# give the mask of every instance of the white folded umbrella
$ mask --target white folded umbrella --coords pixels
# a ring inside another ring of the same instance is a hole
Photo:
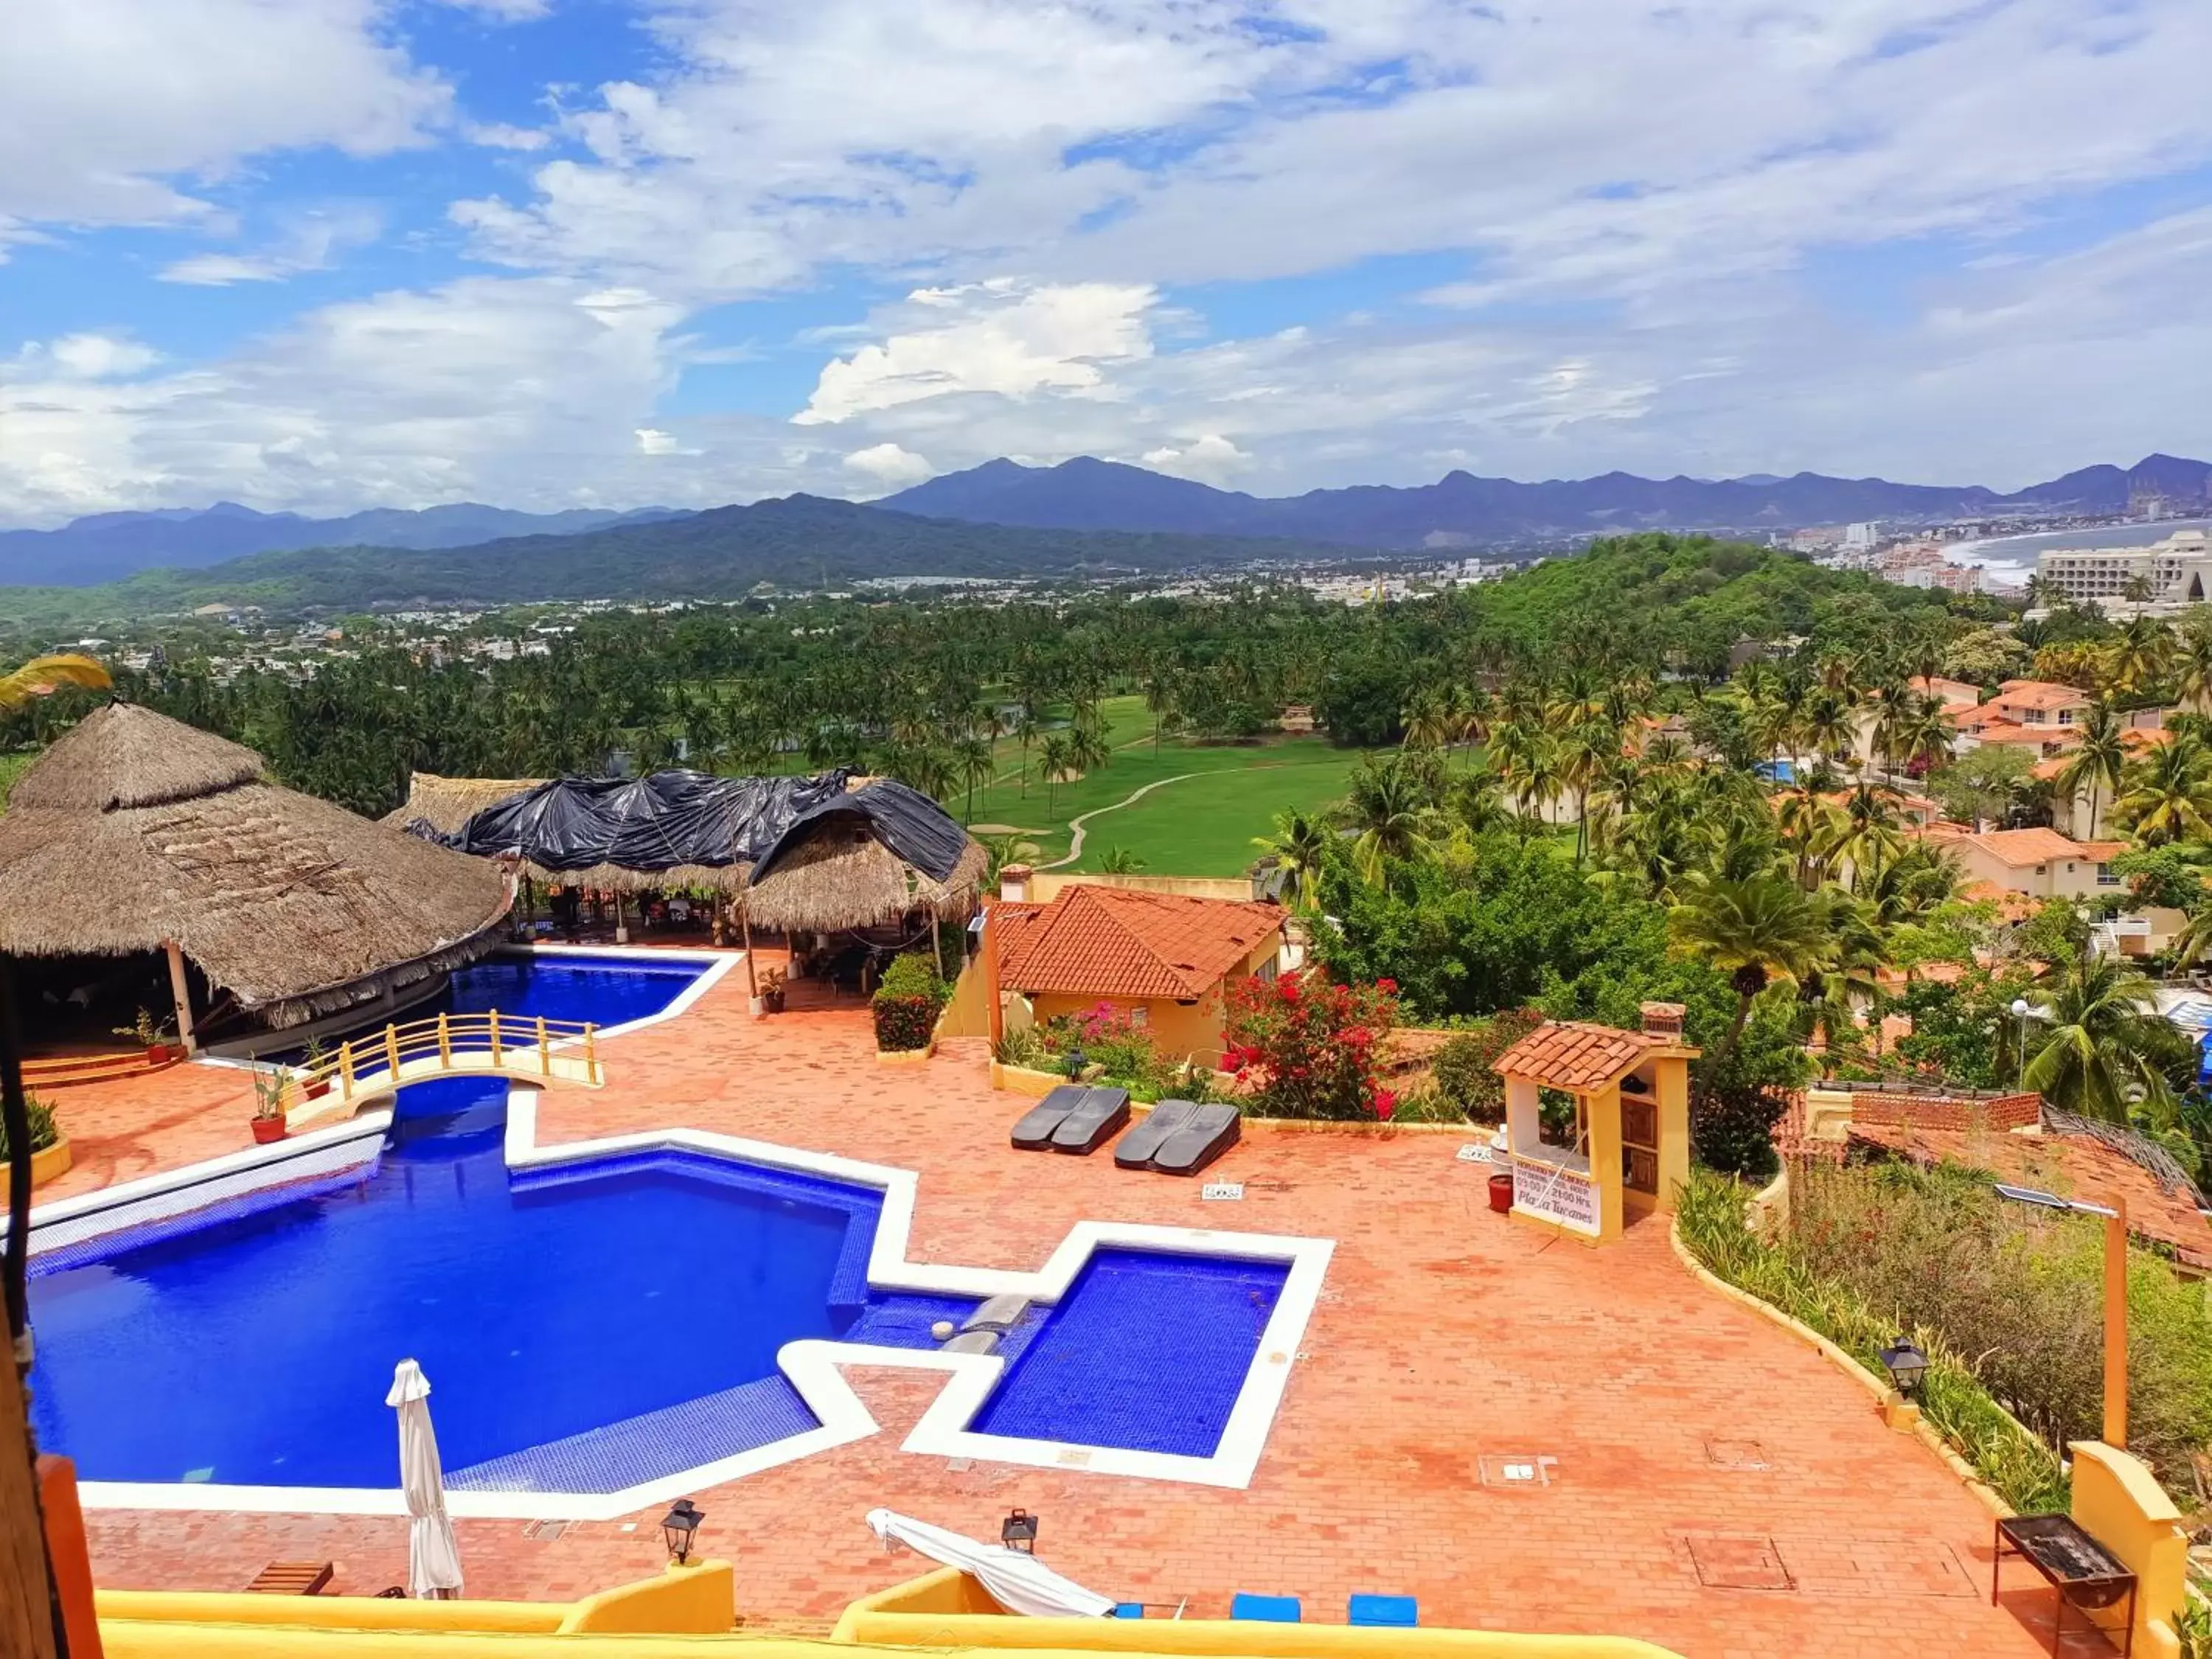
[[[416,1598],[445,1598],[458,1595],[463,1582],[454,1531],[447,1511],[441,1458],[427,1403],[431,1387],[416,1361],[410,1358],[398,1364],[386,1403],[397,1410],[401,1481],[409,1517],[409,1589]]]
[[[1052,1571],[1030,1554],[1000,1545],[987,1544],[951,1531],[880,1508],[867,1512],[866,1524],[885,1545],[901,1544],[945,1565],[956,1567],[975,1577],[994,1599],[1015,1613],[1041,1617],[1100,1617],[1109,1613],[1116,1603]]]

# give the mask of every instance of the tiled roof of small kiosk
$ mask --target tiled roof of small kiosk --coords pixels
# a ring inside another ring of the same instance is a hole
[[[1581,1022],[1550,1020],[1504,1051],[1493,1065],[1499,1074],[1526,1078],[1545,1085],[1573,1091],[1587,1091],[1607,1087],[1635,1067],[1652,1049],[1672,1047],[1674,1039]]]

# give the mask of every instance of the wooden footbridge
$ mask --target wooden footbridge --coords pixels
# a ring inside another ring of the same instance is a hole
[[[294,1128],[352,1115],[362,1105],[413,1083],[447,1077],[495,1075],[538,1086],[602,1087],[605,1077],[596,1050],[597,1024],[490,1012],[480,1014],[443,1014],[356,1037],[292,1068],[281,1100]]]

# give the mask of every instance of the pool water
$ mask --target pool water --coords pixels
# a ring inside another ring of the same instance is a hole
[[[36,1256],[29,1265],[37,1348],[32,1411],[41,1440],[93,1480],[388,1488],[397,1480],[393,1415],[382,1401],[396,1363],[416,1358],[429,1377],[443,1462],[457,1486],[617,1492],[817,1426],[775,1363],[784,1343],[807,1336],[931,1349],[935,1321],[964,1321],[975,1300],[872,1291],[866,1270],[883,1202],[876,1189],[672,1149],[510,1171],[504,1162],[505,1080],[464,1076],[403,1089],[379,1158],[365,1169],[244,1197]],[[1008,1367],[971,1427],[986,1433],[1203,1456],[1215,1450],[1287,1273],[1284,1266],[1118,1250],[1097,1253],[1056,1307],[1033,1309],[1001,1344]],[[561,956],[501,957],[459,970],[439,998],[408,1016],[488,1011],[617,1024],[660,1012],[702,970],[700,964]]]
[[[34,1416],[44,1444],[74,1456],[88,1479],[375,1487],[394,1480],[393,1416],[382,1400],[397,1361],[415,1357],[431,1379],[443,1462],[454,1469],[775,1374],[775,1352],[793,1338],[836,1334],[830,1285],[856,1216],[852,1190],[794,1176],[731,1180],[731,1167],[663,1157],[542,1186],[508,1179],[496,1103],[451,1120],[416,1114],[396,1130],[373,1175],[356,1186],[266,1208],[55,1272],[34,1272]],[[446,1094],[485,1087],[467,1079],[410,1089]]]

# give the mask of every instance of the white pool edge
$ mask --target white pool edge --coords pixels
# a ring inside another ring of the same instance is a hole
[[[543,1146],[538,1141],[538,1089],[520,1085],[509,1088],[504,1155],[509,1169],[546,1168],[643,1152],[684,1151],[872,1188],[884,1195],[866,1273],[871,1288],[981,1298],[1006,1293],[1056,1304],[1097,1249],[1111,1248],[1287,1263],[1288,1273],[1214,1454],[1199,1457],[981,1434],[968,1428],[1007,1363],[1000,1357],[806,1339],[785,1344],[777,1362],[821,1427],[611,1493],[448,1491],[448,1510],[460,1518],[608,1521],[875,1435],[881,1428],[842,1373],[850,1365],[941,1371],[947,1381],[901,1446],[920,1455],[1243,1489],[1253,1480],[1335,1248],[1333,1240],[1139,1224],[1081,1221],[1068,1231],[1042,1267],[1030,1273],[908,1260],[920,1179],[915,1171],[702,1130],[673,1127]],[[40,1254],[40,1230],[68,1222],[94,1221],[45,1246],[55,1249],[150,1218],[136,1214],[101,1228],[95,1218],[220,1182],[245,1193],[292,1180],[305,1153],[352,1168],[378,1157],[391,1114],[380,1111],[267,1146],[253,1148],[33,1209],[31,1255]],[[85,1480],[79,1490],[88,1508],[396,1516],[404,1512],[398,1490]],[[616,1030],[629,1031],[673,1017],[665,1011]],[[173,1215],[198,1206],[204,1199],[158,1212]],[[1115,1171],[1109,1179],[1172,1179]],[[702,977],[690,999],[702,994],[717,974]],[[665,960],[673,951],[635,952]]]

